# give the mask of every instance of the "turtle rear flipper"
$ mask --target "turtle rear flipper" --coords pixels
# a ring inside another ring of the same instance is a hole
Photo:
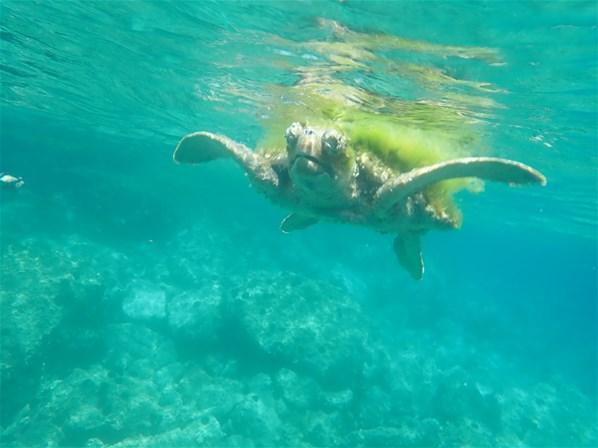
[[[423,257],[421,251],[421,243],[420,234],[415,232],[406,232],[396,237],[394,241],[393,247],[400,264],[405,268],[414,279],[419,280],[423,277],[424,271],[424,266]]]
[[[231,158],[246,171],[252,181],[261,187],[272,187],[276,188],[278,185],[278,176],[271,166],[263,157],[251,150],[246,146],[231,139],[225,136],[208,132],[202,131],[189,134],[183,137],[177,145],[173,154],[174,161],[181,164],[199,164],[218,159]]]
[[[457,178],[474,177],[487,180],[519,185],[528,184],[535,184],[546,185],[546,179],[540,172],[522,163],[506,159],[487,157],[467,157],[448,161],[412,170],[402,174],[381,186],[375,194],[376,205],[380,208],[387,209],[409,195],[422,191],[429,186],[440,181]]]
[[[313,225],[317,223],[318,219],[311,216],[303,215],[299,213],[291,213],[280,223],[280,228],[283,233],[289,233],[293,231],[298,230],[304,229]]]

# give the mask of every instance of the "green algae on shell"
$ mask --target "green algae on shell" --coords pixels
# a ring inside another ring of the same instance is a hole
[[[284,128],[298,117],[304,117],[307,125],[325,128],[335,128],[348,138],[347,157],[354,157],[364,153],[375,156],[384,166],[397,173],[476,153],[473,147],[477,140],[473,124],[468,122],[454,110],[432,104],[403,102],[396,100],[383,100],[364,90],[337,83],[297,87],[295,91],[288,92],[285,100],[274,106],[271,115],[264,123],[265,133],[257,148],[273,157],[285,152]],[[456,179],[437,183],[427,188],[424,195],[435,210],[448,214],[457,227],[461,224],[461,213],[452,198],[453,194],[463,189],[478,190],[481,182],[468,179]]]

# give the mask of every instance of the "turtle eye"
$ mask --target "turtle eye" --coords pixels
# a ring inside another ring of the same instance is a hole
[[[322,137],[322,144],[323,150],[326,154],[335,155],[339,154],[345,149],[346,145],[346,139],[341,133],[333,129],[325,131]]]
[[[298,139],[300,135],[303,130],[303,126],[298,122],[294,122],[286,129],[285,134],[285,138],[287,142],[288,145],[294,145]]]

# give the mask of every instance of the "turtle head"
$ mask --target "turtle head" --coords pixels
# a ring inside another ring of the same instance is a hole
[[[355,165],[354,158],[347,145],[347,140],[343,134],[334,128],[321,129],[295,122],[288,127],[285,133],[290,176],[295,186],[304,192],[308,191],[325,197],[345,190],[351,180]]]

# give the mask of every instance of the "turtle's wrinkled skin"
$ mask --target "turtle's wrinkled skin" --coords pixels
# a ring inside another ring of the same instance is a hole
[[[285,131],[286,147],[286,156],[282,160],[282,170],[287,170],[289,181],[285,188],[288,195],[289,205],[294,208],[301,207],[312,211],[316,214],[329,212],[333,213],[337,210],[350,208],[356,206],[358,195],[356,181],[358,166],[355,156],[348,151],[345,137],[339,132],[333,129],[319,129],[311,127],[305,127],[299,123],[294,123]]]
[[[472,177],[512,184],[546,184],[546,179],[542,174],[530,167],[515,161],[489,157],[465,157],[416,168],[401,172],[385,163],[373,153],[352,147],[351,140],[338,129],[312,126],[295,121],[285,131],[286,148],[278,152],[254,151],[228,137],[207,132],[198,132],[187,135],[177,145],[173,157],[176,162],[186,164],[197,164],[220,158],[230,157],[244,169],[253,185],[273,201],[291,209],[292,213],[281,222],[281,231],[288,232],[308,227],[323,219],[367,226],[379,232],[396,234],[394,249],[401,265],[416,279],[423,277],[424,267],[420,247],[420,236],[428,230],[454,228],[460,224],[444,208],[430,203],[428,191],[440,182],[453,179]]]
[[[410,230],[424,230],[435,227],[456,227],[457,223],[451,221],[448,216],[439,215],[435,209],[427,204],[421,191],[405,198],[388,208],[378,207],[376,194],[380,188],[393,177],[393,171],[385,166],[368,153],[356,153],[348,147],[346,137],[335,129],[320,129],[293,123],[285,133],[287,143],[286,157],[282,158],[282,171],[286,169],[289,179],[287,185],[281,188],[288,207],[315,218],[325,218],[368,226],[385,233],[398,233]]]

